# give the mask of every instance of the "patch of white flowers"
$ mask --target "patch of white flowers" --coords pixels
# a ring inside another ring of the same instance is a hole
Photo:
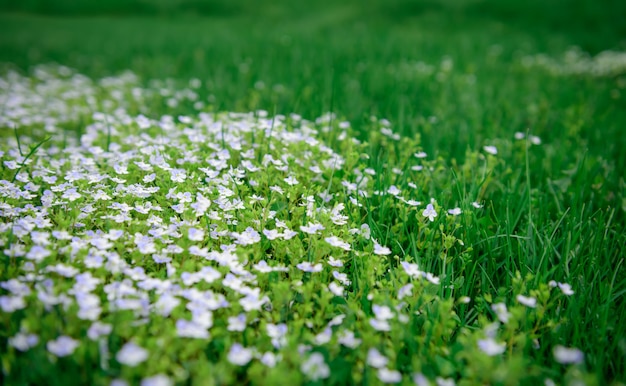
[[[522,60],[522,65],[528,68],[541,68],[546,70],[555,75],[587,75],[597,77],[610,77],[620,75],[626,73],[626,52],[609,50],[601,52],[594,56],[589,55],[583,51],[578,47],[572,47],[563,54],[561,58],[554,58],[544,54],[525,56]]]
[[[311,346],[298,362],[305,378],[316,381],[330,377],[329,360],[321,353],[330,347],[362,351],[368,365],[377,369],[377,378],[384,383],[400,383],[404,377],[376,347],[363,339],[365,334],[389,334],[409,321],[408,314],[420,311],[407,302],[425,287],[441,285],[440,277],[417,268],[416,258],[375,239],[360,202],[379,194],[404,205],[425,228],[444,217],[453,219],[464,212],[458,207],[445,210],[432,201],[420,211],[417,190],[410,192],[391,185],[375,193],[372,175],[378,173],[365,164],[349,164],[358,170],[358,180],[350,180],[347,155],[325,144],[330,115],[309,122],[296,115],[268,117],[266,112],[149,116],[129,114],[129,104],[142,102],[157,91],[138,87],[136,77],[130,73],[96,82],[62,67],[55,70],[39,68],[32,79],[12,72],[0,79],[0,127],[29,128],[30,136],[18,131],[20,142],[8,135],[0,150],[3,177],[0,181],[0,237],[10,276],[0,283],[0,315],[5,322],[19,312],[21,329],[7,341],[19,353],[43,347],[56,358],[71,356],[80,346],[96,345],[105,358],[126,367],[139,367],[155,359],[155,352],[146,345],[147,336],[135,336],[135,331],[158,324],[161,337],[184,343],[167,349],[183,350],[185,342],[221,339],[226,343],[225,359],[233,366],[246,366],[255,361],[271,369],[283,361],[283,349],[294,347],[292,313],[310,313],[304,327],[312,331],[299,337]],[[362,264],[390,267],[402,285],[396,295],[370,293],[371,309],[361,309],[361,289],[355,288],[354,268]],[[29,320],[49,312],[84,328],[85,336],[58,328],[37,331],[28,329]],[[478,342],[480,349],[489,355],[503,354],[507,345],[490,338]],[[141,385],[170,385],[174,375],[160,373],[142,378]],[[581,361],[579,353],[558,348],[554,356],[563,364]],[[350,153],[361,143],[342,132],[336,140],[340,148]],[[126,331],[113,356],[104,342],[116,331]],[[68,122],[87,122],[76,139],[62,129]],[[503,324],[510,316],[504,303],[491,306]],[[45,134],[53,138],[29,157],[27,147],[33,148]],[[336,298],[351,306],[326,308],[326,313],[312,313],[309,308],[321,311]],[[536,299],[519,295],[516,300],[528,307],[537,307]],[[569,284],[553,283],[566,295],[574,294]],[[385,122],[382,133],[393,140],[398,139]],[[372,314],[356,325],[353,315]],[[346,121],[337,125],[342,131],[350,126]],[[188,91],[179,98],[195,99]],[[417,163],[427,155],[416,152]],[[125,384],[125,380],[117,378],[111,384]],[[298,309],[298,302],[311,302]],[[394,256],[400,264],[389,264]]]

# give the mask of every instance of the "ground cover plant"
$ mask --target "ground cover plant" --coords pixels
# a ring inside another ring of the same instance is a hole
[[[625,275],[623,254],[626,198],[624,142],[626,66],[619,13],[585,2],[559,4],[474,2],[321,3],[312,8],[278,2],[255,4],[160,2],[50,4],[34,1],[19,5],[2,3],[0,58],[7,63],[0,74],[0,245],[0,351],[4,384],[439,384],[623,384],[626,374]],[[569,16],[601,29],[590,35]],[[542,22],[533,22],[538,9],[544,12]]]

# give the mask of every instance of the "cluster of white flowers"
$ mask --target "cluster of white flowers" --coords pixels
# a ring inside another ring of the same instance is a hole
[[[410,297],[415,286],[440,285],[441,278],[419,269],[413,258],[378,242],[364,218],[360,201],[379,194],[398,200],[417,213],[419,190],[404,191],[392,185],[376,193],[369,177],[377,173],[366,164],[358,165],[359,180],[331,184],[347,162],[342,154],[319,140],[330,122],[329,115],[312,122],[295,115],[268,117],[266,111],[150,117],[128,113],[125,92],[138,102],[157,91],[139,88],[132,73],[95,82],[64,68],[55,70],[41,69],[35,72],[35,80],[12,72],[0,80],[1,127],[30,127],[35,134],[52,134],[52,140],[29,158],[23,152],[38,141],[24,134],[3,144],[0,153],[4,176],[0,183],[0,238],[13,267],[11,279],[0,282],[0,311],[8,315],[22,310],[26,315],[53,309],[85,325],[89,341],[102,342],[117,329],[133,329],[152,321],[165,324],[172,318],[171,339],[212,340],[215,318],[223,318],[229,338],[227,359],[233,366],[245,366],[256,360],[270,368],[282,361],[281,349],[288,345],[289,326],[272,311],[284,306],[282,293],[274,292],[271,282],[284,281],[296,293],[310,275],[324,282],[319,290],[330,298],[356,296],[351,290],[354,281],[347,266],[357,260],[387,261],[394,253],[402,262],[395,270],[405,283],[397,293],[397,300]],[[22,327],[7,343],[21,352],[43,345],[55,357],[71,356],[79,346],[92,343],[59,332],[54,336]],[[335,342],[353,351],[363,346],[362,331],[343,325],[345,314],[324,315],[321,332],[312,336],[309,343],[319,347]],[[409,317],[401,311],[406,303],[392,307],[379,303],[372,306],[369,325],[377,333],[388,333],[396,323],[407,323]],[[122,366],[135,367],[151,360],[149,346],[139,338],[125,341],[113,357]],[[331,372],[322,353],[310,350],[299,369],[312,381],[328,378]],[[389,367],[387,358],[370,346],[366,363],[377,369],[381,383],[401,383],[403,374]],[[426,227],[436,220],[461,215],[460,207],[442,211],[433,199],[421,212]],[[241,331],[258,322],[262,313],[265,329],[260,332],[272,345],[257,347],[256,342],[243,342]],[[80,138],[70,137],[60,128],[63,123],[79,121],[88,117]],[[144,378],[141,385],[172,385],[170,375],[158,374]],[[478,344],[489,355],[503,352],[503,345],[488,339]],[[360,143],[342,132],[337,142],[349,147]],[[509,317],[503,304],[493,307],[503,324]],[[517,301],[534,308],[536,300],[519,295]],[[568,284],[555,283],[566,296],[573,293]],[[396,135],[384,124],[384,134],[396,140]],[[424,159],[428,155],[418,151],[414,158]],[[177,97],[194,99],[189,92]],[[560,350],[555,356],[563,358],[567,356]],[[338,123],[342,131],[350,125]]]
[[[555,75],[588,75],[596,77],[610,77],[620,75],[626,73],[626,52],[608,50],[601,52],[594,57],[583,51],[578,47],[572,47],[560,58],[556,59],[544,54],[526,56],[522,58],[522,65],[529,68],[537,67],[542,68]]]

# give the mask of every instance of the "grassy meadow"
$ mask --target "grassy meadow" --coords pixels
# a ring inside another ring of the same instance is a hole
[[[9,385],[51,384],[140,385],[302,384],[503,385],[623,385],[626,381],[626,181],[626,3],[620,1],[562,0],[550,1],[442,0],[250,1],[132,0],[88,1],[0,0],[0,382]]]

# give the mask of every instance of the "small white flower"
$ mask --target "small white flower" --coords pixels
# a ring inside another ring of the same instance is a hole
[[[497,155],[498,153],[498,151],[496,147],[494,146],[484,146],[483,149],[486,152],[493,155]]]
[[[318,231],[326,229],[323,225],[315,223],[310,223],[309,221],[308,225],[304,226],[300,226],[300,230],[303,232],[310,234],[318,234]]]
[[[375,242],[374,246],[374,250],[373,253],[377,255],[387,255],[391,254],[391,250],[388,247],[382,246]]]
[[[334,267],[341,267],[343,266],[343,262],[339,259],[336,259],[332,256],[330,256],[328,262],[328,264]]]
[[[409,283],[410,284],[405,285],[398,290],[398,299],[401,300],[405,297],[407,296],[411,296],[412,294],[413,284]]]
[[[430,386],[431,383],[429,381],[422,373],[414,373],[413,376],[413,381],[416,386]]]
[[[284,180],[288,185],[293,186],[298,184],[299,182],[294,176],[290,176],[284,179]]]
[[[375,315],[376,319],[383,320],[387,320],[392,319],[394,315],[393,314],[388,306],[380,306],[375,304],[372,306],[372,310]]]
[[[93,323],[92,324],[88,330],[87,334],[90,340],[96,340],[102,336],[106,336],[110,334],[112,330],[112,325],[103,323],[97,321]]]
[[[462,211],[460,208],[457,207],[449,210],[448,209],[448,214],[455,216],[461,215]]]
[[[275,366],[279,360],[278,356],[271,352],[265,352],[260,359],[260,362],[266,366],[271,368],[275,367]]]
[[[63,357],[71,355],[79,345],[79,341],[75,340],[68,336],[59,336],[56,340],[48,341],[46,346],[49,352],[58,357]]]
[[[584,362],[584,356],[583,352],[576,348],[569,348],[559,345],[553,348],[553,354],[556,361],[562,364],[578,364]]]
[[[325,363],[323,355],[317,352],[313,352],[306,361],[301,364],[301,370],[307,377],[313,381],[319,381],[317,380],[328,378],[330,375],[330,369],[326,363]]]
[[[370,319],[370,324],[375,330],[380,331],[390,331],[391,327],[387,320],[374,319]]]
[[[478,346],[486,355],[493,356],[498,355],[504,353],[506,349],[506,343],[500,343],[496,342],[493,338],[483,339],[478,341]]]
[[[434,208],[432,204],[429,203],[426,208],[426,209],[423,210],[422,214],[424,217],[428,217],[431,222],[433,222],[435,217],[437,217],[437,213]]]
[[[141,380],[140,386],[170,386],[174,385],[174,383],[170,378],[163,374],[158,374],[151,377],[145,378]]]
[[[321,263],[318,263],[314,265],[309,262],[304,262],[297,264],[296,267],[304,272],[314,273],[319,272],[321,272],[323,268]]]
[[[229,362],[235,365],[244,366],[250,362],[253,358],[253,354],[252,350],[245,348],[239,343],[234,343],[231,347],[229,352],[227,356]]]
[[[228,331],[238,331],[240,332],[245,330],[246,326],[246,314],[242,313],[238,315],[233,317],[228,317],[228,328],[227,326]]]
[[[557,283],[558,286],[562,293],[567,296],[571,296],[575,293],[572,289],[570,284],[564,283]]]
[[[344,291],[344,287],[337,283],[338,282],[332,281],[328,286],[329,290],[336,296],[343,296]]]
[[[361,344],[362,340],[355,337],[355,336],[354,332],[347,330],[343,330],[340,334],[338,338],[338,342],[343,345],[349,348],[354,349],[355,349]]]
[[[389,360],[376,349],[371,347],[368,351],[367,360],[367,364],[372,367],[377,368],[382,368],[386,366]]]
[[[335,236],[333,236],[325,238],[325,241],[329,244],[334,247],[337,247],[345,250],[346,251],[350,251],[351,249],[350,245],[339,238]]]
[[[509,322],[508,321],[511,315],[508,311],[505,303],[496,303],[491,305],[491,309],[495,312],[498,318],[501,322],[505,324]]]
[[[411,277],[417,278],[417,277],[421,276],[421,272],[422,273],[419,269],[418,265],[414,263],[411,263],[404,261],[400,263],[402,264],[401,265],[407,274]]]
[[[389,194],[394,196],[398,196],[401,192],[402,191],[395,186],[396,185],[391,185],[387,192]]]
[[[9,338],[8,342],[10,346],[15,348],[20,351],[26,351],[38,344],[39,340],[38,336],[34,334],[31,334],[20,332],[13,337]]]
[[[370,239],[371,235],[371,229],[368,224],[362,224],[360,228],[360,235],[366,239]]]
[[[437,386],[455,386],[456,384],[453,378],[447,378],[437,377],[435,380]]]
[[[517,295],[516,300],[520,303],[530,308],[535,308],[537,304],[537,299],[532,297],[527,297],[523,295],[519,294],[521,295]]]
[[[148,359],[149,354],[147,350],[139,346],[132,342],[129,342],[124,345],[116,355],[116,360],[121,364],[129,366],[134,367]]]
[[[200,229],[194,228],[189,228],[188,232],[188,236],[189,240],[194,241],[202,241],[204,238],[204,231]]]
[[[380,368],[377,375],[379,380],[384,383],[398,383],[402,381],[402,375],[399,371],[395,370],[390,370],[386,368]]]

